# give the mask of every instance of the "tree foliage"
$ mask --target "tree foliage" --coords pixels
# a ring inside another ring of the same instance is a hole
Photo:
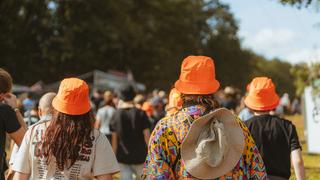
[[[109,1],[93,0],[89,1],[83,0],[70,1],[66,0],[34,0],[30,1],[2,0],[0,4],[0,65],[10,71],[16,83],[31,84],[41,79],[47,83],[56,81],[67,75],[76,75],[96,69],[106,71],[112,69],[124,71],[131,70],[135,76],[136,80],[143,82],[150,88],[163,88],[168,89],[178,77],[180,65],[183,58],[191,54],[196,55],[203,54],[215,58],[217,77],[223,85],[232,85],[243,89],[254,75],[259,74],[269,75],[276,78],[278,83],[285,83],[285,87],[290,88],[289,76],[284,75],[285,71],[277,72],[277,68],[290,69],[290,65],[279,61],[269,62],[249,51],[241,48],[240,41],[237,36],[238,26],[228,6],[217,0],[163,0],[159,1],[145,0],[123,0]]]

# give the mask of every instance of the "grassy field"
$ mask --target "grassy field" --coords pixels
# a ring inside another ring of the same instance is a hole
[[[300,140],[302,144],[303,150],[303,157],[306,171],[306,175],[308,180],[320,180],[320,155],[315,155],[307,154],[307,150],[306,141],[304,134],[304,124],[302,116],[288,116],[286,118],[292,121],[296,126]],[[295,179],[294,173],[292,170],[292,175],[290,179],[293,180]]]

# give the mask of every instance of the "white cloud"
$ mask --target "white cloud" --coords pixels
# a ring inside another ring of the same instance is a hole
[[[249,48],[260,54],[262,54],[269,58],[278,57],[280,57],[287,52],[290,51],[289,48],[290,43],[293,43],[298,37],[296,33],[289,29],[262,29],[255,33],[250,33],[246,32],[241,35],[244,37],[244,46]]]
[[[302,50],[294,51],[288,54],[285,58],[285,59],[294,64],[301,62],[305,62],[309,63],[314,62],[320,62],[320,49],[300,49]]]
[[[244,38],[243,43],[244,47],[252,49],[256,53],[263,55],[269,59],[276,58],[276,57],[294,64],[301,62],[308,62],[306,63],[315,62],[320,62],[320,49],[306,46],[301,48],[302,44],[301,44],[305,37],[305,35],[301,35],[289,29],[284,28],[280,29],[265,28],[260,30],[255,33],[251,33],[247,31],[244,31],[239,35]]]

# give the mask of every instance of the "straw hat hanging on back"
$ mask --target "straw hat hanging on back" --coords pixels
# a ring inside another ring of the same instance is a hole
[[[242,155],[244,148],[244,137],[243,132],[234,115],[228,109],[221,108],[195,120],[191,126],[191,127],[181,146],[181,157],[185,164],[187,171],[193,176],[200,179],[214,179],[224,175],[235,167]]]

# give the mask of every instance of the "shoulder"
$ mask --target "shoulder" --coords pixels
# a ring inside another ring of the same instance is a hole
[[[291,128],[296,126],[292,123],[292,121],[282,118],[278,117],[279,116],[274,116],[273,119],[274,120],[278,121],[282,124],[287,128],[289,128],[287,127]]]
[[[27,128],[29,129],[27,130],[26,134],[29,134],[33,132],[34,131],[41,130],[45,130],[47,127],[45,123],[48,121],[40,121],[34,124]]]
[[[97,129],[93,129],[92,131],[92,135],[96,138],[94,139],[101,139],[102,138],[103,140],[104,135],[98,130]]]
[[[9,111],[14,112],[14,111],[9,105],[2,103],[0,103],[0,112],[11,112]]]

